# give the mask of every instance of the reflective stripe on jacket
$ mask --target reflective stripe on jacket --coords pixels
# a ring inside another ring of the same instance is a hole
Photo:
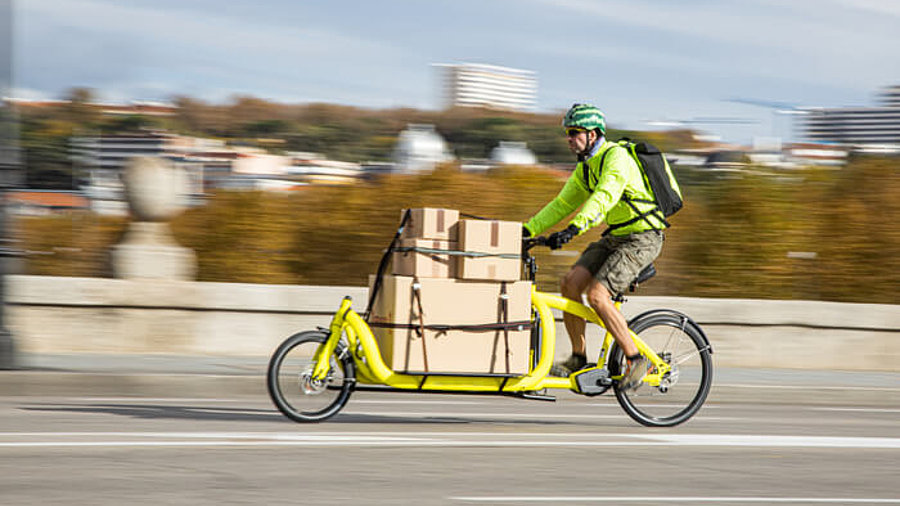
[[[645,185],[640,169],[625,149],[612,142],[604,141],[600,148],[586,162],[579,162],[558,195],[525,223],[525,227],[535,236],[550,228],[581,206],[581,210],[570,223],[576,225],[581,233],[602,223],[615,224],[626,222],[639,215],[621,198],[624,193],[635,199],[653,201],[653,195]],[[630,225],[614,230],[612,235],[624,235],[651,230],[650,224],[641,219]],[[588,163],[591,192],[584,180],[583,163]],[[642,212],[654,208],[653,204],[634,202],[635,206]],[[657,228],[666,228],[654,215],[648,218]],[[602,170],[600,164],[606,150],[610,150],[606,156]]]

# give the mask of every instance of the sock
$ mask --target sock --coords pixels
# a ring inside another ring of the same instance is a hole
[[[632,361],[639,359],[641,357],[640,353],[638,353],[632,356],[626,356],[627,360]]]

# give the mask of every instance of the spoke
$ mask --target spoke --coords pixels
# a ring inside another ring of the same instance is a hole
[[[679,356],[677,357],[673,357],[673,361],[672,365],[680,365],[686,362],[690,359],[699,355],[701,350],[695,350],[688,354]]]
[[[677,359],[673,358],[673,365],[679,365],[696,356],[697,356],[706,351],[711,347],[706,346],[705,347],[697,349],[686,355],[680,356]]]
[[[676,330],[678,330],[678,328],[674,327],[672,327],[670,331],[669,335],[664,346],[661,349],[662,353],[663,352],[667,351],[665,350],[674,349],[670,347],[670,346]],[[680,344],[680,340],[679,338],[679,343],[675,344],[677,349],[677,344]]]

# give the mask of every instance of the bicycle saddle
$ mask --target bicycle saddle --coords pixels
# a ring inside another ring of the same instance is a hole
[[[645,282],[653,277],[657,274],[654,264],[651,264],[646,267],[640,271],[635,279],[630,283],[629,288],[629,292],[634,292],[638,285]]]

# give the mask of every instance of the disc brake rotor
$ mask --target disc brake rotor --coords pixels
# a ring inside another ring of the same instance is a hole
[[[329,378],[318,380],[312,377],[313,366],[311,366],[300,373],[299,382],[301,392],[306,395],[317,395],[322,393],[325,389]]]

